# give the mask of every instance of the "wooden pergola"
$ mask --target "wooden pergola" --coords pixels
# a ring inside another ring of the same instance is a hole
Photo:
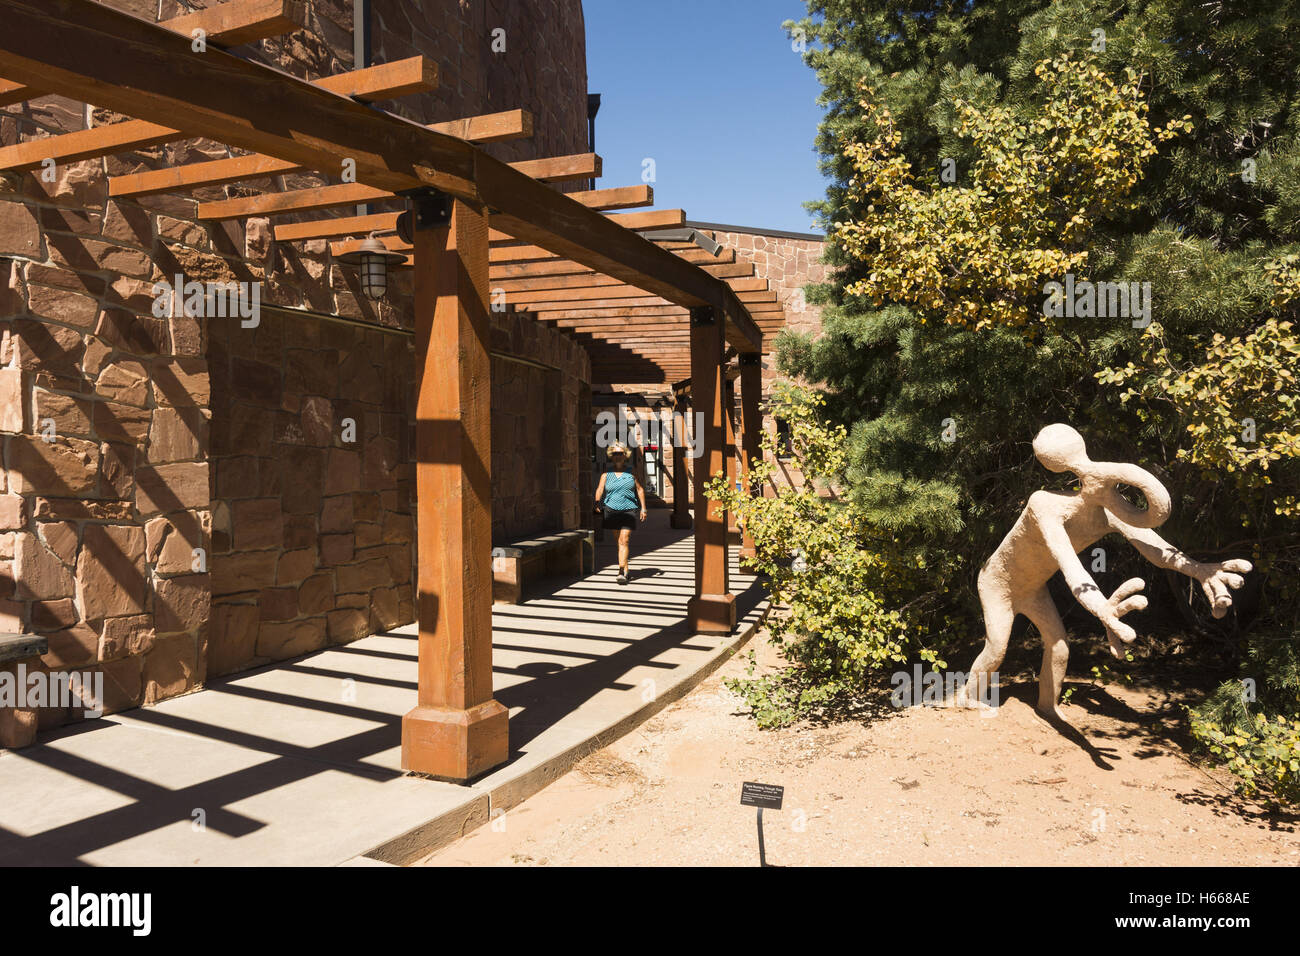
[[[437,70],[420,56],[307,82],[235,55],[224,49],[300,28],[300,7],[288,0],[236,0],[156,25],[85,0],[0,0],[0,107],[53,92],[133,118],[0,149],[0,169],[27,170],[202,136],[248,154],[110,178],[110,196],[121,199],[186,190],[299,171],[315,171],[329,182],[354,166],[355,182],[201,203],[198,217],[215,220],[309,212],[369,202],[382,210],[275,226],[278,242],[335,239],[334,253],[347,252],[371,232],[407,256],[414,275],[419,664],[417,705],[402,720],[403,767],[447,779],[467,780],[508,759],[507,712],[492,696],[492,624],[489,317],[495,295],[580,339],[591,353],[596,382],[690,381],[691,403],[703,415],[702,456],[692,469],[695,502],[695,590],[688,617],[697,632],[729,632],[735,625],[734,597],[729,590],[727,516],[702,494],[706,478],[729,469],[728,359],[738,356],[746,453],[757,449],[761,335],[779,327],[783,315],[775,294],[728,250],[717,255],[688,241],[648,239],[639,232],[683,225],[681,210],[607,213],[653,202],[646,185],[563,194],[549,184],[599,175],[599,158],[589,154],[504,163],[479,145],[531,134],[532,118],[519,110],[423,126],[370,104],[435,86]],[[392,233],[404,208],[413,212],[409,242]],[[201,28],[209,45],[196,53],[191,38]]]

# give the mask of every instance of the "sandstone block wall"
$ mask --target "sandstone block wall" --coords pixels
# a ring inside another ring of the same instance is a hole
[[[536,534],[585,527],[591,506],[591,469],[589,459],[591,404],[591,360],[583,348],[566,336],[525,316],[494,316],[492,374],[493,378],[492,445],[493,505],[493,544],[500,545]]]

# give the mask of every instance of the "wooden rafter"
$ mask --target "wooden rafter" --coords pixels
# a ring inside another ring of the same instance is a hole
[[[199,219],[224,220],[254,216],[268,216],[313,211],[365,202],[385,201],[396,198],[393,194],[357,183],[347,183],[200,203],[197,215]],[[577,192],[567,195],[591,209],[617,209],[653,203],[653,193],[650,186],[638,186]],[[629,228],[660,228],[661,221],[675,221],[679,215],[684,219],[684,211],[657,211],[659,215],[646,219],[647,226],[629,222]]]
[[[281,35],[306,26],[307,21],[305,6],[300,0],[227,0],[218,6],[162,21],[158,26],[191,38],[196,30],[204,31],[208,43],[232,47]],[[46,95],[39,84],[35,87],[7,80],[0,80],[0,108]]]
[[[0,170],[23,171],[38,168],[49,158],[62,165],[111,154],[142,149],[191,135],[180,130],[140,120],[128,120],[99,127],[31,140],[0,149]],[[421,56],[406,60],[323,78],[314,82],[323,89],[368,101],[391,98],[409,91],[431,89],[436,85],[436,66]],[[268,157],[239,157],[215,162],[249,166]],[[110,195],[131,195],[112,191],[113,183],[120,179],[137,180],[148,173],[110,179]],[[163,174],[174,173],[178,170],[162,170]]]
[[[499,230],[687,307],[711,307],[722,320],[723,335],[743,352],[761,348],[761,334],[740,299],[722,281],[608,218],[549,188],[469,144],[216,49],[194,57],[187,38],[87,0],[0,0],[0,75],[16,82],[41,84],[62,94],[162,125],[193,130],[198,135],[316,169],[338,168],[344,158],[355,160],[358,183],[397,194],[431,188],[492,210],[492,224]]]

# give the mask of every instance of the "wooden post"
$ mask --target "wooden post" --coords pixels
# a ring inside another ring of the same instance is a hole
[[[674,407],[672,445],[673,465],[673,510],[670,517],[670,526],[675,529],[688,529],[692,527],[692,520],[690,510],[693,496],[691,483],[688,473],[685,437],[691,415],[690,405],[682,394],[674,394]]]
[[[736,622],[735,597],[729,591],[726,514],[720,503],[706,498],[705,485],[714,476],[725,473],[725,424],[724,331],[722,318],[713,307],[691,309],[691,391],[694,410],[702,415],[702,433],[696,436],[697,443],[702,442],[702,455],[695,460],[694,472],[696,588],[688,604],[688,619],[694,631],[704,633],[730,633]]]
[[[726,378],[725,391],[725,446],[727,483],[733,489],[737,487],[738,473],[738,452],[736,428],[737,424],[735,386],[734,380]],[[739,531],[736,514],[728,509],[727,514],[727,527],[729,535]]]
[[[493,696],[490,459],[490,383],[488,289],[488,228],[485,210],[441,196],[416,200],[414,213],[415,329],[417,393],[416,471],[418,567],[418,702],[402,722],[402,768],[462,782],[506,761],[508,754],[508,712]]]
[[[742,452],[740,456],[741,480],[746,493],[754,495],[750,480],[751,463],[761,457],[760,437],[762,426],[760,409],[762,382],[761,354],[757,353],[744,353],[739,356],[741,398],[741,408]],[[744,528],[740,553],[740,557],[754,557],[755,547],[747,524]]]

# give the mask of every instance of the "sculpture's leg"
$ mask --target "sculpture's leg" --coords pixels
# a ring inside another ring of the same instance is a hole
[[[972,665],[965,682],[955,698],[957,706],[971,706],[980,702],[981,695],[987,693],[995,672],[1005,657],[1016,612],[1009,594],[981,574],[978,587],[986,630],[985,646]]]
[[[1032,595],[1023,605],[1021,609],[1039,631],[1043,644],[1043,657],[1039,680],[1039,698],[1037,710],[1046,717],[1065,720],[1059,708],[1059,700],[1068,663],[1069,650],[1064,625],[1046,586]]]

